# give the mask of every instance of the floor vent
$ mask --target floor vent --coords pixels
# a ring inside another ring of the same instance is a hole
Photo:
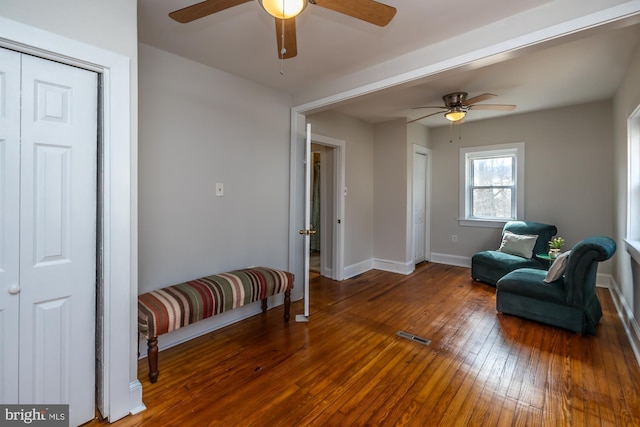
[[[399,331],[395,334],[398,336],[414,341],[425,345],[428,345],[432,342],[429,340],[403,331]]]

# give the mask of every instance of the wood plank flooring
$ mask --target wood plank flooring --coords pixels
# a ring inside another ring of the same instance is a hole
[[[149,384],[146,358],[139,361],[139,377],[143,385],[146,411],[111,424],[116,427],[147,426],[590,426],[640,426],[640,370],[621,325],[607,289],[597,289],[604,313],[596,336],[585,336],[495,312],[495,288],[472,280],[466,268],[424,262],[409,276],[374,270],[340,283],[319,276],[311,282],[311,314],[309,323],[296,323],[293,318],[302,311],[302,302],[292,304],[292,320],[284,325],[282,306],[159,353],[160,375],[157,384]],[[395,335],[400,330],[432,340],[428,346]],[[95,420],[87,426],[103,426],[107,423]]]

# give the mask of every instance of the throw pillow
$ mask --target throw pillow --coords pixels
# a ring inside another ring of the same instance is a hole
[[[526,235],[516,234],[506,230],[503,235],[502,241],[498,251],[527,258],[532,258],[533,254],[533,249],[536,243],[538,236],[536,235]]]
[[[566,268],[566,264],[571,251],[567,251],[557,256],[553,263],[549,269],[545,278],[543,282],[549,283],[559,279],[564,273]]]

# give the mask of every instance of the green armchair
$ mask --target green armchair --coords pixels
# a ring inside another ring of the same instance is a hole
[[[498,312],[517,316],[581,333],[595,334],[597,325],[602,316],[601,306],[596,294],[596,279],[598,263],[607,260],[612,257],[616,249],[616,244],[611,238],[602,236],[592,236],[581,241],[571,250],[567,258],[565,271],[555,280],[542,270],[526,268],[516,270],[507,274],[496,283],[496,307]],[[550,275],[555,268],[549,270]]]
[[[531,268],[543,270],[548,269],[549,261],[537,258],[535,254],[547,253],[549,249],[548,243],[557,232],[556,226],[542,223],[526,221],[509,221],[504,225],[502,233],[503,239],[507,232],[519,235],[534,235],[538,236],[530,256],[522,256],[499,250],[489,250],[480,252],[473,255],[471,262],[471,275],[473,279],[495,286],[499,279],[509,272],[521,268]]]

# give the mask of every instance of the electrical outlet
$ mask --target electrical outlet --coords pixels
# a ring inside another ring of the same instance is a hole
[[[451,240],[453,243],[457,243],[458,241],[458,237],[457,235],[453,235],[451,236]]]
[[[215,188],[216,196],[219,197],[224,196],[224,184],[222,183],[216,183]]]

